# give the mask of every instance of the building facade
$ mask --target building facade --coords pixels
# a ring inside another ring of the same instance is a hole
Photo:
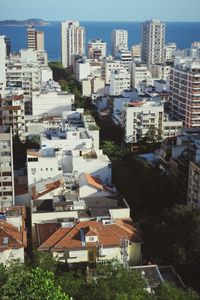
[[[63,21],[61,24],[61,58],[63,66],[66,68],[72,65],[72,56],[74,55],[78,55],[83,56],[85,52],[85,28],[81,26],[80,26],[78,21]]]
[[[13,135],[17,135],[22,139],[24,139],[25,127],[25,118],[24,99],[23,90],[19,89],[12,89],[12,90],[8,88],[9,89],[5,89],[3,93],[2,98],[0,98],[0,125],[7,127],[11,127]]]
[[[10,127],[8,127],[0,126],[0,209],[8,207],[13,205],[14,203],[14,178],[13,163],[13,159],[12,138],[12,131]]]
[[[117,29],[112,31],[112,53],[113,57],[116,57],[119,51],[123,49],[128,49],[128,34],[127,30]]]
[[[142,28],[141,49],[141,57],[142,61],[148,64],[149,67],[152,64],[159,64],[164,62],[164,56],[165,36],[165,24],[160,22],[159,20],[153,20],[147,21],[142,24]]]
[[[170,104],[171,114],[174,119],[183,121],[183,126],[187,128],[196,127],[200,127],[200,61],[191,59],[181,58],[177,58],[175,61],[175,66],[171,69],[170,78]]]
[[[107,43],[102,40],[98,39],[90,41],[87,44],[87,54],[89,59],[95,59],[104,58],[106,57],[107,49]]]
[[[116,70],[111,73],[110,86],[110,95],[116,96],[117,95],[121,95],[124,90],[130,90],[130,73],[123,69],[119,70]]]
[[[40,50],[44,50],[44,33],[43,31],[39,31],[34,28],[32,26],[27,28],[27,35],[28,47],[29,49]]]
[[[0,91],[2,90],[5,85],[6,81],[6,49],[5,36],[0,36]]]

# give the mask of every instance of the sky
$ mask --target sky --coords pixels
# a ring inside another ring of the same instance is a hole
[[[154,18],[157,18],[163,21],[200,21],[200,0],[122,0],[0,0],[0,20],[12,19],[21,20],[29,18],[39,18],[50,21],[58,21],[70,19],[72,20],[89,21],[142,21]]]

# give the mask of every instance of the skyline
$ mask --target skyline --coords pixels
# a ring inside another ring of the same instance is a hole
[[[32,1],[19,0],[16,7],[16,2],[13,0],[8,1],[4,0],[1,0],[0,20],[8,20],[13,19],[18,20],[22,20],[30,18],[40,18],[49,21],[60,21],[69,19],[73,20],[88,21],[143,21],[154,18],[167,22],[174,21],[200,21],[199,13],[200,5],[200,0],[191,0],[189,5],[180,0],[168,0],[166,6],[161,5],[161,1],[157,0],[142,0],[138,3],[133,4],[132,0],[124,0],[123,5],[116,5],[116,1],[112,0],[102,0],[100,5],[96,4],[91,6],[91,0],[78,0],[74,2],[63,0],[57,0],[56,5],[53,0],[44,1],[42,2],[38,0]]]

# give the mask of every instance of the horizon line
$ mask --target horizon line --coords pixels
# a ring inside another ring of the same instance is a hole
[[[0,22],[7,21],[25,21],[31,19],[36,19],[47,22],[61,22],[67,20],[75,20],[81,22],[124,22],[122,23],[127,22],[128,24],[128,22],[132,23],[133,22],[144,22],[148,20],[154,19],[158,19],[162,22],[168,22],[166,23],[173,22],[188,22],[193,23],[191,22],[200,23],[200,21],[198,20],[167,20],[162,20],[158,18],[151,18],[143,20],[79,20],[71,18],[67,18],[64,20],[51,20],[39,18],[33,17],[29,17],[25,19],[0,19]]]

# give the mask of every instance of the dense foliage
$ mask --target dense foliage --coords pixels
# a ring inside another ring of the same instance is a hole
[[[22,300],[41,300],[45,299],[54,300],[68,300],[70,299],[77,300],[155,300],[160,299],[167,300],[197,300],[198,296],[191,290],[183,291],[169,284],[160,285],[153,295],[147,291],[147,285],[145,281],[138,272],[129,269],[125,269],[119,266],[109,266],[100,266],[95,271],[83,273],[72,271],[62,271],[53,272],[45,270],[40,267],[35,268],[19,267],[20,266],[7,268],[0,266],[0,294],[2,300],[8,299],[13,300],[17,299]]]
[[[0,279],[0,294],[2,300],[6,299],[13,300],[42,300],[46,299],[51,300],[69,300],[69,298],[61,289],[55,282],[53,272],[45,271],[39,268],[31,269],[30,270],[26,269],[8,269],[1,267],[0,274],[1,272]]]

